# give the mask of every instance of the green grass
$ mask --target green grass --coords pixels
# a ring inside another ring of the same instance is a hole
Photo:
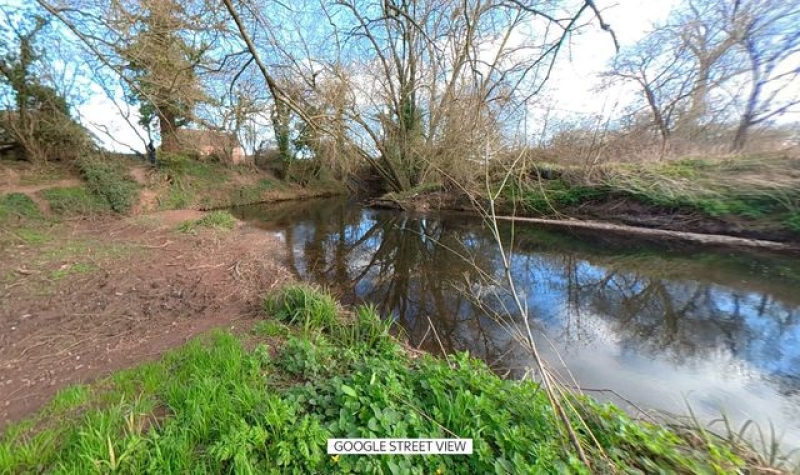
[[[230,212],[222,210],[224,211],[214,211],[209,213],[201,219],[185,221],[178,226],[178,231],[186,233],[191,233],[196,232],[197,228],[203,227],[208,228],[225,231],[231,230],[236,226],[237,220]]]
[[[52,212],[58,216],[69,216],[88,215],[110,211],[109,205],[104,199],[92,193],[84,186],[74,187],[52,188],[40,191],[39,194],[47,201]]]
[[[28,196],[22,193],[10,193],[0,197],[0,224],[13,218],[20,219],[38,219],[42,218],[42,213],[32,199]]]
[[[570,396],[587,424],[575,426],[593,464],[592,470],[582,464],[559,429],[545,393],[533,382],[505,381],[491,372],[485,364],[462,353],[443,360],[427,356],[411,359],[385,331],[358,331],[347,344],[336,338],[338,325],[376,325],[374,309],[360,309],[361,315],[349,323],[330,312],[336,308],[329,295],[296,285],[267,299],[268,307],[284,320],[293,322],[287,336],[272,348],[220,331],[195,340],[155,362],[116,374],[92,385],[67,388],[36,416],[8,428],[0,441],[0,473],[237,473],[595,473],[609,471],[612,464],[619,473],[733,473],[746,463],[727,447],[711,438],[695,445],[665,427],[636,422],[611,405],[602,406],[583,396]],[[440,438],[456,436],[473,438],[475,451],[473,456],[329,456],[325,451],[327,438]],[[260,324],[257,328],[274,335],[285,333],[277,325]],[[586,428],[591,428],[599,446],[592,443]]]
[[[73,264],[66,264],[60,268],[50,272],[50,278],[54,280],[59,280],[71,275],[80,274],[85,274],[90,273],[98,269],[97,265],[90,263],[84,263],[80,262]]]

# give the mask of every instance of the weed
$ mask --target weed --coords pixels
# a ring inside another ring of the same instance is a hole
[[[234,188],[231,192],[231,204],[236,205],[241,205],[258,203],[264,200],[264,193],[277,188],[278,184],[271,180],[263,179],[256,184],[251,186],[242,186]]]
[[[318,376],[326,371],[330,366],[333,360],[333,350],[329,343],[322,337],[317,337],[313,342],[307,338],[298,338],[290,337],[280,351],[276,361],[276,365],[290,375],[306,379],[310,379]]]
[[[65,216],[88,215],[108,211],[109,207],[108,203],[103,199],[91,193],[83,186],[78,187],[52,188],[40,191],[40,195],[48,202],[51,210],[54,214]]]

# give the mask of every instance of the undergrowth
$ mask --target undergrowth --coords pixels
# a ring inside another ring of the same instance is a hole
[[[485,364],[462,352],[445,360],[427,356],[411,358],[388,333],[389,324],[382,321],[371,307],[360,307],[349,318],[343,317],[331,295],[297,284],[266,298],[265,304],[273,316],[287,323],[258,324],[251,336],[243,338],[219,331],[198,339],[154,362],[121,372],[90,386],[77,386],[63,391],[38,415],[8,428],[0,441],[0,473],[238,473],[605,473],[732,473],[745,470],[746,462],[728,447],[713,440],[693,445],[683,436],[664,427],[634,421],[612,405],[600,405],[582,396],[573,397],[587,426],[576,426],[593,464],[591,470],[578,459],[558,427],[547,398],[535,382],[501,380]],[[473,438],[475,454],[468,456],[333,456],[326,454],[326,440],[333,438]],[[271,347],[257,341],[263,333],[282,337]],[[591,442],[587,429],[591,429],[598,445]]]
[[[119,160],[108,157],[93,156],[81,158],[77,163],[80,171],[87,184],[89,190],[106,201],[110,209],[118,213],[128,213],[138,200],[140,186],[129,174],[127,170]]]

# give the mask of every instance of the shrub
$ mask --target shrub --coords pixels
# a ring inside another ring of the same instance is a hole
[[[127,213],[137,201],[139,193],[139,185],[129,175],[121,163],[98,157],[88,157],[78,161],[79,168],[91,191],[104,199],[112,210],[118,213]]]

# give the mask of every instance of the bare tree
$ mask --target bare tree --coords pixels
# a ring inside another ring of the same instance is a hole
[[[746,81],[748,91],[743,99],[742,112],[732,146],[732,151],[740,151],[746,146],[749,133],[753,127],[771,120],[797,107],[800,103],[800,97],[797,93],[800,82],[800,31],[797,27],[800,22],[800,0],[740,0],[735,3],[732,14],[736,21],[731,26],[730,35],[738,38],[744,57],[748,77]]]
[[[689,107],[689,102],[693,95],[693,86],[700,80],[690,59],[686,53],[687,47],[668,30],[656,27],[640,41],[631,47],[625,48],[615,58],[611,68],[602,75],[608,80],[607,86],[621,82],[634,84],[643,96],[645,108],[648,112],[652,126],[657,130],[661,145],[662,156],[676,127],[680,113]]]
[[[489,136],[507,137],[505,124],[517,120],[524,104],[548,78],[557,52],[580,24],[580,15],[595,8],[593,2],[586,2],[575,11],[557,4],[547,5],[527,1],[465,2],[452,0],[340,2],[320,0],[318,4],[300,2],[290,7],[293,36],[288,41],[286,32],[276,32],[270,21],[282,14],[278,6],[253,0],[243,0],[237,7],[232,0],[224,2],[263,74],[278,111],[283,106],[322,142],[343,144],[378,174],[390,190],[401,191],[429,181],[468,180],[485,157],[480,139]],[[280,78],[291,78],[292,88]],[[319,22],[320,14],[329,21]],[[288,90],[300,86],[292,95]]]

